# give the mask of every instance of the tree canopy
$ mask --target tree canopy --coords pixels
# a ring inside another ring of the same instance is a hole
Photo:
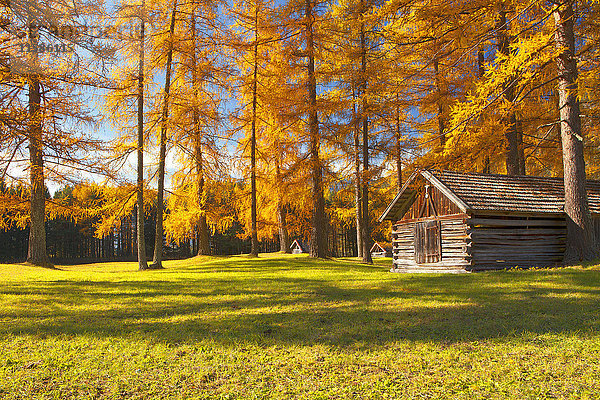
[[[124,0],[116,4],[80,1],[70,4],[49,0],[16,0],[1,6],[0,55],[0,229],[28,229],[28,262],[51,267],[46,240],[48,220],[89,224],[89,238],[114,237],[127,222],[138,226],[127,240],[136,246],[141,270],[147,268],[148,250],[154,249],[153,267],[160,267],[165,245],[191,246],[198,255],[215,253],[215,235],[234,235],[239,240],[250,239],[250,253],[258,255],[260,243],[275,242],[286,252],[295,237],[306,241],[314,258],[339,254],[360,255],[369,263],[372,240],[389,241],[388,226],[375,223],[409,172],[422,168],[507,174],[564,177],[568,234],[566,262],[592,259],[600,256],[585,192],[585,179],[600,178],[600,89],[600,3],[596,1],[466,0],[288,0],[276,2],[260,0]],[[145,226],[151,221],[152,243],[146,244]]]

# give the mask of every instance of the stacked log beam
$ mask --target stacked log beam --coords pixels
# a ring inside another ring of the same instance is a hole
[[[512,216],[508,217],[478,216],[468,220],[469,231],[472,239],[471,258],[473,269],[497,269],[515,267],[551,267],[561,263],[565,249],[566,237],[566,223],[564,218],[555,216],[543,217],[526,217]]]

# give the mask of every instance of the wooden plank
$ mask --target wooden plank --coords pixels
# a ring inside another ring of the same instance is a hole
[[[483,243],[503,245],[518,245],[521,243],[536,243],[538,244],[544,242],[556,243],[565,242],[567,236],[561,235],[505,235],[507,236],[499,235],[490,235],[483,236],[474,236],[474,243]]]
[[[439,216],[435,216],[420,218],[409,219],[395,222],[395,225],[402,225],[428,220],[437,220],[441,221],[452,220],[457,220],[457,223],[462,223],[469,218],[469,215],[465,213],[461,213],[459,214],[443,215]]]
[[[452,267],[469,265],[470,264],[466,261],[462,262],[457,262],[451,261],[449,262],[444,261],[433,263],[428,263],[418,264],[418,267],[430,269]]]
[[[442,231],[442,235],[441,236],[444,241],[449,242],[455,241],[456,242],[465,242],[469,239],[471,239],[471,235],[464,232],[460,233],[446,233]]]
[[[488,271],[499,270],[518,267],[518,268],[525,269],[533,267],[542,268],[551,268],[556,267],[561,265],[561,263],[536,263],[532,264],[523,265],[525,264],[517,265],[507,264],[487,265],[483,264],[471,265],[471,267],[468,267],[467,270],[472,271]]]
[[[415,202],[418,193],[415,189],[409,196],[407,200],[403,203],[399,210],[397,211],[395,217],[391,220],[401,218],[406,214]]]
[[[564,217],[564,213],[560,212],[529,212],[509,210],[496,211],[486,210],[472,210],[471,212],[473,216],[482,217],[497,216],[501,217],[506,216],[533,217],[539,218],[548,216],[553,218],[558,217]]]
[[[528,263],[547,262],[558,262],[562,260],[562,255],[555,255],[542,258],[531,258],[527,257],[513,258],[504,258],[482,257],[472,257],[471,259],[473,264],[480,263],[495,263],[518,264]]]
[[[556,247],[564,247],[566,242],[565,240],[557,241],[509,241],[482,241],[473,242],[472,248],[486,248],[493,249],[500,252],[509,252],[518,251],[523,248],[540,249],[550,249]]]
[[[467,223],[472,226],[475,225],[498,226],[566,226],[566,221],[563,219],[551,220],[547,219],[539,220],[506,219],[478,218],[472,218],[467,221]]]
[[[538,252],[542,251],[546,252],[561,251],[566,247],[564,244],[560,245],[553,246],[543,245],[537,246],[533,245],[513,246],[501,246],[480,244],[476,243],[472,248],[472,252],[485,252],[483,251],[491,252],[497,254],[512,254],[525,253],[529,251],[534,252]],[[538,253],[532,253],[531,256],[536,256]]]
[[[556,266],[561,264],[561,260],[541,260],[543,261],[521,262],[508,263],[478,262],[474,262],[470,264],[473,269],[477,269],[481,270],[486,269],[502,269],[518,267],[533,267],[538,266],[551,267]]]
[[[442,255],[442,259],[457,258],[467,258],[468,254],[466,252],[462,251],[463,252],[459,251],[455,252],[449,252],[445,253]]]
[[[407,180],[402,187],[398,193],[390,204],[379,218],[378,220],[380,223],[384,221],[390,212],[402,196],[409,186],[410,185],[411,185],[418,175],[418,171],[415,171]]]
[[[550,229],[552,228],[543,228],[521,229],[499,228],[501,229],[487,228],[473,228],[472,233],[472,238],[480,237],[488,233],[492,234],[511,235],[527,235],[525,236],[534,235],[564,235],[566,231],[562,228]]]
[[[424,223],[418,223],[415,225],[414,244],[414,250],[415,260],[416,264],[425,262],[426,256],[425,231],[425,227]]]
[[[483,259],[506,260],[510,260],[523,259],[527,260],[542,259],[560,257],[565,253],[562,251],[558,251],[556,252],[548,252],[543,255],[535,256],[525,253],[520,253],[508,255],[504,254],[497,254],[490,252],[474,252],[469,256],[473,259]]]
[[[422,169],[421,175],[430,182],[443,194],[456,204],[460,208],[463,213],[467,213],[469,208],[466,203],[465,203],[448,188],[432,174],[428,171]]]
[[[557,229],[553,230],[545,229],[544,230],[540,229],[508,230],[510,229],[494,230],[490,229],[488,230],[475,230],[471,232],[471,236],[472,240],[477,241],[486,239],[499,240],[508,239],[531,240],[538,238],[557,238],[564,239],[566,236],[566,229]]]

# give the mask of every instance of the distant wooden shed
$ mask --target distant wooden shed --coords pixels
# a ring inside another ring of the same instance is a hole
[[[304,243],[297,239],[295,240],[294,240],[290,246],[291,251],[292,249],[292,254],[299,254],[306,253],[308,252],[308,248]]]
[[[375,242],[371,248],[370,250],[371,256],[372,258],[376,258],[391,257],[393,253],[391,245],[386,243],[381,243]]]
[[[422,170],[414,173],[407,181],[378,221],[393,220],[392,234],[393,244],[393,270],[411,269],[423,267],[431,269],[463,268],[469,270],[499,269],[515,267],[551,266],[561,264],[566,244],[566,221],[564,211],[564,191],[562,179],[527,176],[514,176]],[[589,203],[596,234],[600,236],[600,181],[587,180],[587,190]]]

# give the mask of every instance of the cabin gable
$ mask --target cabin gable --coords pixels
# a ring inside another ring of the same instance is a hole
[[[392,247],[389,243],[385,243],[382,247],[381,243],[375,242],[371,248],[370,251],[371,257],[374,258],[391,257],[392,255]]]
[[[460,214],[467,211],[467,206],[458,198],[450,193],[445,186],[431,175],[427,175],[423,172],[414,173],[407,181],[396,197],[378,221],[389,220],[394,222],[404,220],[410,220],[435,216]]]
[[[292,254],[300,254],[305,253],[307,252],[306,247],[302,242],[297,239],[291,243],[290,247]]]
[[[415,195],[410,198],[411,203],[404,215],[396,220],[407,220],[431,217],[443,215],[448,215],[459,214],[463,211],[456,204],[441,192],[437,187],[430,185],[423,178],[418,186],[415,189]]]

